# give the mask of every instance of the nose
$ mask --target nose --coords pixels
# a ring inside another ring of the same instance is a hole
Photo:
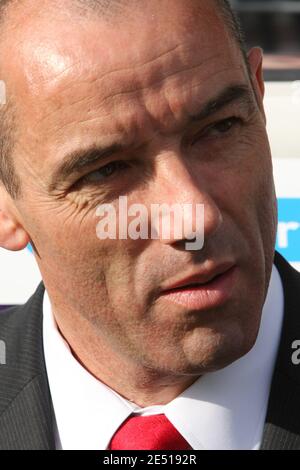
[[[169,155],[170,158],[163,159],[157,166],[156,173],[156,177],[152,194],[155,196],[155,216],[151,218],[151,233],[163,243],[172,245],[175,244],[179,246],[182,242],[186,243],[186,249],[201,249],[206,239],[213,236],[222,224],[223,220],[222,214],[216,202],[210,192],[211,188],[209,182],[205,180],[205,176],[200,174],[200,170],[196,172],[194,167],[179,156]],[[158,216],[158,204],[160,208]]]

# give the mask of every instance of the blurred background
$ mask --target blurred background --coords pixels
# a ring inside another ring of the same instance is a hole
[[[269,136],[273,159],[274,175],[278,201],[279,212],[278,231],[276,247],[296,269],[300,270],[300,0],[231,0],[231,3],[239,15],[246,37],[248,48],[259,45],[264,51],[264,74],[266,85],[265,105],[267,120],[267,129]],[[30,247],[20,252],[10,252],[0,248],[0,305],[22,304],[31,296],[41,279],[38,268]]]
[[[238,14],[242,23],[247,39],[249,46],[253,46],[258,41],[267,53],[276,53],[299,54],[300,50],[299,45],[300,9],[300,0],[229,0],[233,7]]]
[[[245,32],[247,43],[249,47],[259,45],[263,48],[265,55],[266,79],[270,80],[278,78],[289,80],[294,80],[299,79],[300,59],[300,0],[231,0],[230,2],[238,14]]]

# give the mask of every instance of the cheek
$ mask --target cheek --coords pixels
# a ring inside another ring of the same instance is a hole
[[[257,204],[258,222],[261,235],[265,261],[265,273],[266,279],[269,279],[274,259],[274,255],[276,239],[278,219],[277,202],[273,179],[265,177],[265,181],[262,181],[261,191],[258,198]]]
[[[227,202],[227,210],[231,207],[235,209],[238,218],[251,230],[260,232],[263,236],[268,234],[273,240],[276,227],[276,197],[274,187],[272,165],[271,157],[267,139],[263,135],[258,134],[257,142],[252,141],[252,148],[250,148],[249,141],[243,149],[242,156],[237,165],[228,169],[224,175],[224,180],[225,192],[228,197]]]
[[[259,297],[261,291],[262,300],[267,292],[268,285],[273,263],[277,228],[277,203],[274,185],[271,160],[268,156],[260,155],[261,159],[257,159],[257,165],[253,165],[245,172],[243,177],[239,176],[237,172],[232,182],[232,186],[235,190],[231,191],[230,204],[234,209],[231,213],[231,218],[236,228],[236,232],[240,232],[248,247],[247,260],[247,270],[249,278],[248,283],[253,285],[253,295]]]
[[[248,203],[250,208],[252,208],[253,218],[252,216],[253,226],[257,221],[257,229],[260,233],[262,238],[265,250],[269,251],[273,251],[276,236],[277,224],[277,203],[274,183],[271,157],[267,158],[261,153],[261,157],[258,161],[255,167],[252,167],[252,172],[249,172],[248,193]]]
[[[253,143],[251,150],[249,144],[245,146],[236,165],[224,166],[221,172],[209,175],[213,196],[223,215],[224,227],[228,229],[236,250],[240,250],[240,254],[243,260],[244,269],[247,271],[248,283],[252,283],[254,291],[260,292],[267,284],[273,262],[277,223],[276,199],[273,180],[272,163],[267,141],[260,138],[257,143]]]
[[[85,292],[89,294],[90,299],[97,297],[96,292],[103,289],[102,294],[113,298],[119,292],[123,303],[127,295],[130,299],[130,288],[132,296],[134,283],[133,276],[136,260],[145,248],[145,241],[106,239],[108,240],[100,240],[97,235],[97,226],[99,222],[96,212],[97,207],[100,203],[99,197],[95,197],[92,203],[85,204],[74,200],[54,201],[40,200],[38,204],[34,201],[29,201],[23,211],[24,217],[27,221],[28,230],[40,256],[37,260],[45,280],[53,284],[60,283],[63,292],[74,287],[74,299],[76,291],[79,296]]]
[[[45,258],[49,256],[56,259],[73,257],[78,260],[85,251],[96,247],[98,241],[96,231],[96,209],[86,204],[77,205],[68,201],[48,201],[33,211],[30,219],[33,238],[36,238],[36,244]]]
[[[45,281],[60,283],[61,289],[68,285],[71,290],[72,285],[87,288],[88,283],[102,282],[103,274],[105,263],[107,246],[101,248],[101,244],[96,235],[96,219],[93,211],[84,208],[80,210],[72,204],[48,202],[30,204],[23,212],[28,231],[38,253],[36,258]]]

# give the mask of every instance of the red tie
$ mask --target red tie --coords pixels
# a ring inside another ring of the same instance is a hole
[[[113,437],[108,448],[110,450],[191,450],[192,448],[176,429],[164,414],[158,414],[160,415],[146,416],[131,416],[122,424]]]

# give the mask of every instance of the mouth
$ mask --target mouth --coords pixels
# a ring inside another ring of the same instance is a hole
[[[221,266],[213,271],[194,275],[177,282],[174,284],[162,290],[160,297],[165,300],[178,304],[192,310],[205,310],[219,306],[226,303],[232,296],[236,282],[237,266],[232,264],[225,266]]]

